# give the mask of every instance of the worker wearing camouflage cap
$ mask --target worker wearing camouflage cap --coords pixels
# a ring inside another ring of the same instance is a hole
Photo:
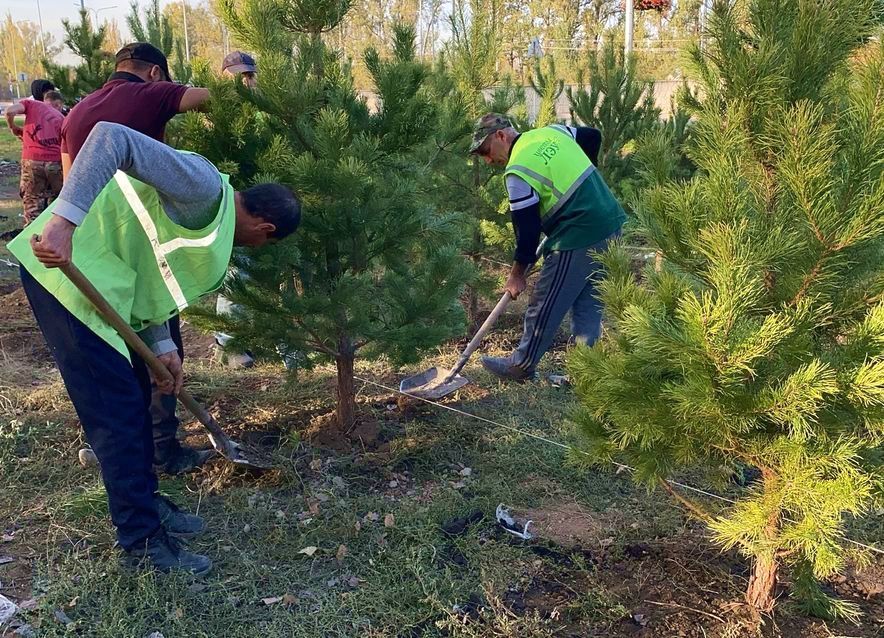
[[[592,344],[599,338],[601,327],[601,305],[595,295],[593,277],[600,267],[590,252],[604,249],[611,239],[619,235],[625,214],[596,167],[601,140],[601,133],[594,128],[572,127],[557,124],[519,133],[505,115],[489,113],[477,122],[470,151],[490,164],[504,167],[512,221],[516,237],[514,262],[505,288],[515,300],[526,288],[525,272],[534,260],[542,232],[547,238],[543,250],[543,265],[525,316],[523,334],[518,348],[508,357],[482,357],[483,367],[501,378],[522,381],[533,378],[540,359],[551,345],[565,315],[571,311],[571,334],[578,343]]]

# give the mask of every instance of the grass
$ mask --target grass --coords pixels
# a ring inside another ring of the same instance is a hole
[[[756,636],[759,623],[722,611],[723,604],[740,599],[747,571],[739,556],[720,553],[666,496],[636,488],[627,475],[585,468],[559,448],[515,432],[511,427],[565,443],[573,439],[568,417],[573,408],[571,391],[541,381],[524,385],[499,384],[473,361],[464,372],[474,382],[447,404],[508,426],[501,427],[427,405],[397,404],[395,394],[360,383],[361,411],[380,426],[380,442],[337,452],[311,439],[314,418],[331,410],[334,370],[325,366],[291,380],[276,362],[236,372],[203,360],[187,362],[188,387],[236,436],[275,440],[275,469],[260,476],[244,473],[218,459],[196,474],[161,481],[161,491],[207,520],[210,529],[189,546],[213,558],[216,570],[204,580],[125,571],[119,566],[100,476],[75,461],[84,439],[61,382],[39,346],[26,306],[3,321],[11,351],[0,356],[0,554],[15,559],[0,566],[0,593],[18,601],[33,599],[35,605],[15,618],[34,627],[40,637],[142,638],[159,631],[164,637],[455,638],[585,636]],[[763,634],[785,638],[838,635],[881,636],[882,605],[853,596],[867,610],[859,628],[801,618],[785,603]],[[433,365],[451,365],[457,352],[449,345],[409,370],[394,370],[382,363],[359,363],[357,375],[393,387],[402,377]],[[503,531],[491,519],[501,502],[522,518],[533,518],[536,539],[527,543]],[[493,355],[507,351],[517,339],[521,299],[482,350]],[[884,537],[883,517],[871,516],[854,522],[850,535],[872,543]],[[444,524],[478,510],[485,518],[454,537],[443,532]],[[562,369],[562,351],[546,356],[540,376]],[[201,429],[191,422],[184,426],[190,443],[207,445]]]
[[[385,415],[382,434],[390,445],[338,454],[306,442],[306,415],[330,409],[332,369],[321,368],[295,382],[287,381],[276,364],[234,373],[205,362],[191,364],[189,384],[204,403],[219,407],[224,425],[243,432],[278,428],[284,443],[275,456],[279,468],[262,476],[242,475],[220,460],[196,475],[163,481],[161,489],[209,521],[209,531],[190,546],[216,560],[216,570],[205,581],[146,573],[132,574],[119,568],[98,475],[75,464],[82,437],[54,375],[35,387],[7,387],[2,407],[12,418],[0,427],[0,460],[5,484],[0,501],[0,516],[15,540],[0,547],[30,565],[21,594],[38,596],[37,607],[21,616],[44,636],[137,637],[159,631],[165,636],[294,637],[409,636],[626,636],[646,581],[661,578],[680,588],[690,587],[683,574],[655,574],[653,565],[635,562],[636,572],[620,572],[637,543],[702,541],[702,533],[663,497],[636,489],[625,476],[571,465],[559,448],[449,412],[423,407],[392,408],[390,394],[362,388],[363,410]],[[569,393],[542,382],[518,387],[497,383],[474,364],[466,370],[475,383],[462,393],[458,408],[557,440],[569,440]],[[605,539],[595,544],[586,537],[574,546],[545,538],[527,544],[503,532],[489,519],[500,502],[519,512],[561,508],[580,512]],[[460,536],[450,537],[441,530],[442,523],[477,510],[487,517]],[[363,363],[357,374],[390,383],[405,372]],[[742,583],[725,570],[717,589],[725,599],[738,598]],[[451,363],[455,352],[448,350],[423,363]],[[55,620],[60,609],[73,621],[67,626]],[[655,636],[690,635],[666,632],[663,619]],[[558,361],[547,361],[545,372],[558,367]],[[707,560],[716,561],[717,551],[710,547]],[[873,636],[853,628],[851,635]],[[190,424],[191,437],[202,435]]]

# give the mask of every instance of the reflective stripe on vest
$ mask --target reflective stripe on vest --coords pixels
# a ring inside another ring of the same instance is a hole
[[[179,283],[172,270],[166,258],[168,254],[180,248],[189,247],[205,247],[211,245],[217,238],[219,231],[218,226],[209,234],[202,238],[192,239],[178,237],[164,243],[160,243],[157,228],[143,203],[135,191],[128,176],[121,171],[117,171],[114,178],[126,200],[142,227],[152,247],[156,261],[166,286],[179,310],[186,308],[188,303]]]

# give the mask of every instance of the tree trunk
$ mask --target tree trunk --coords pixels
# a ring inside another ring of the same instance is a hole
[[[775,556],[762,556],[755,559],[746,594],[746,600],[748,604],[762,612],[769,613],[773,610],[775,602],[775,589],[777,582],[778,562]]]
[[[478,323],[478,315],[479,297],[478,292],[473,286],[469,285],[466,287],[467,291],[467,315],[468,323],[471,331]]]
[[[349,430],[354,424],[356,413],[354,382],[354,355],[350,354],[336,357],[337,380],[336,395],[337,401],[336,414],[339,427],[343,430]]]

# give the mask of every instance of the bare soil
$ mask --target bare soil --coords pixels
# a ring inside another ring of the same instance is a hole
[[[574,502],[559,502],[544,507],[511,513],[521,523],[531,519],[535,553],[548,560],[534,562],[540,569],[528,575],[524,586],[508,591],[503,602],[515,613],[524,615],[538,613],[544,618],[562,619],[561,636],[571,638],[591,636],[650,638],[730,638],[757,637],[796,638],[830,638],[834,636],[884,636],[884,560],[880,558],[864,570],[853,568],[827,583],[839,597],[858,605],[865,616],[862,630],[847,623],[828,623],[792,612],[785,621],[781,610],[788,608],[788,579],[781,583],[779,605],[773,616],[761,616],[744,606],[742,597],[749,575],[746,561],[735,552],[721,552],[706,539],[704,528],[690,525],[679,535],[623,545],[617,543],[629,523],[627,517],[611,511],[591,512]],[[568,610],[586,603],[585,592],[604,591],[604,599],[597,602],[609,613],[619,605],[627,612],[611,620],[610,627],[603,633],[587,633],[587,627],[568,624]],[[570,569],[578,558],[593,564],[591,572]]]

